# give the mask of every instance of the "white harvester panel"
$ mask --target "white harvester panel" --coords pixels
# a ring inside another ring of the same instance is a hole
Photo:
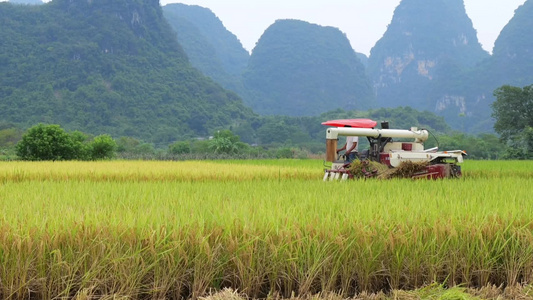
[[[458,150],[454,151],[438,152],[433,152],[405,151],[399,150],[401,151],[394,151],[390,153],[390,165],[393,167],[398,167],[402,161],[422,162],[426,161],[428,162],[432,161],[436,159],[452,159],[458,163],[463,163],[463,151]]]

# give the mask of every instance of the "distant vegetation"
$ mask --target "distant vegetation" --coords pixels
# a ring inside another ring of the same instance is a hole
[[[241,75],[246,67],[250,55],[243,47],[235,35],[228,31],[217,17],[209,9],[193,5],[187,5],[179,3],[172,3],[162,7],[164,16],[177,34],[178,41],[185,51],[192,65],[203,73],[222,85],[224,87],[243,95],[243,91]]]
[[[420,112],[408,107],[392,109],[388,108],[366,111],[347,111],[340,109],[323,114],[317,117],[284,117],[280,116],[256,117],[238,127],[213,132],[213,136],[178,140],[165,144],[155,144],[133,137],[123,136],[115,139],[116,145],[115,157],[128,159],[201,159],[242,158],[298,158],[315,157],[325,152],[324,140],[326,127],[320,124],[327,120],[349,118],[368,118],[380,121],[384,120],[389,121],[391,128],[406,129],[413,127],[428,129],[431,133],[431,137],[425,144],[426,148],[439,146],[441,150],[467,150],[469,159],[480,159],[521,158],[520,156],[506,154],[516,145],[511,143],[507,145],[499,140],[497,136],[493,134],[470,135],[452,130],[443,118],[426,111]],[[24,131],[5,123],[0,131],[0,149],[3,159],[16,159],[16,146],[22,138]],[[369,145],[364,138],[361,142],[360,150]]]
[[[297,20],[279,20],[267,29],[254,49],[251,58],[235,36],[225,29],[221,21],[207,8],[178,4],[170,4],[163,7],[164,14],[175,31],[179,40],[193,65],[225,87],[239,94],[250,107],[260,114],[273,115],[306,116],[315,115],[338,108],[364,110],[374,106],[374,98],[370,82],[366,76],[361,58],[366,63],[367,57],[361,54],[355,53],[346,37],[340,30],[330,27],[324,27]]]
[[[65,132],[59,125],[48,125],[40,124],[31,128],[22,136],[21,140],[16,146],[16,153],[19,158],[23,160],[40,161],[45,160],[49,161],[64,160],[90,160],[109,159],[114,157],[117,146],[115,141],[108,135],[101,135],[91,138],[84,134],[78,131],[70,133]]]
[[[364,110],[374,107],[374,98],[370,82],[366,76],[364,67],[354,51],[345,35],[337,28],[325,27],[296,20],[278,20],[264,32],[253,51],[247,68],[243,76],[244,85],[248,93],[244,98],[246,103],[250,105],[256,112],[268,115],[304,116],[315,115],[338,108]]]
[[[162,15],[158,1],[117,1],[105,0],[83,1],[55,0],[46,4],[37,6],[14,5],[4,2],[0,3],[1,27],[0,42],[0,121],[14,124],[20,128],[28,128],[39,123],[60,124],[67,130],[80,130],[95,135],[105,133],[115,136],[133,136],[150,142],[169,143],[178,138],[205,136],[216,129],[237,125],[253,115],[252,110],[244,106],[237,95],[224,89],[190,65],[173,32]]]
[[[454,1],[438,0],[429,2],[420,0],[405,0],[396,8],[393,19],[384,35],[376,44],[371,53],[368,64],[368,71],[376,87],[378,106],[393,107],[401,105],[413,106],[413,108],[432,111],[441,114],[443,110],[452,110],[456,116],[447,120],[457,120],[459,112],[468,113],[461,110],[463,103],[455,101],[438,105],[438,99],[448,93],[457,85],[461,85],[460,74],[474,66],[481,61],[489,57],[488,53],[482,49],[471,21],[466,14],[463,1]],[[464,108],[469,110],[469,105]]]
[[[494,119],[490,118],[490,104],[495,100],[491,92],[501,85],[508,84],[523,86],[533,83],[533,61],[529,54],[533,48],[533,24],[529,17],[533,11],[532,1],[527,1],[516,12],[515,16],[504,29],[496,42],[493,57],[484,51],[478,41],[474,27],[465,10],[463,1],[438,1],[405,0],[398,6],[386,33],[373,49],[369,58],[356,54],[370,76],[370,80],[360,71],[361,65],[351,63],[353,54],[341,32],[295,20],[280,20],[268,28],[252,52],[246,71],[241,79],[246,85],[227,86],[227,80],[234,77],[222,74],[214,75],[212,69],[221,63],[213,62],[215,49],[217,55],[231,55],[245,51],[209,9],[183,5],[167,5],[164,9],[186,51],[195,65],[218,82],[237,93],[258,113],[270,115],[294,115],[303,116],[316,115],[340,107],[347,110],[366,110],[365,105],[373,104],[374,94],[377,95],[377,105],[372,107],[389,107],[410,106],[418,110],[427,110],[442,116],[457,130],[473,133],[493,132]],[[350,77],[345,68],[350,65],[357,75]],[[173,10],[179,11],[179,15],[167,13]],[[220,46],[220,40],[227,40],[224,46]],[[345,96],[340,91],[349,91]],[[365,101],[354,102],[354,98]],[[372,89],[368,92],[367,83]],[[185,18],[189,23],[181,22]]]
[[[417,109],[432,111],[444,117],[456,129],[472,133],[489,132],[493,130],[494,120],[490,118],[491,112],[490,105],[495,99],[491,93],[501,85],[511,85],[524,86],[533,83],[533,59],[530,54],[533,49],[533,22],[531,16],[533,12],[533,1],[529,0],[516,10],[515,16],[502,31],[495,44],[492,57],[482,49],[471,21],[466,14],[463,1],[438,1],[406,0],[401,2],[395,11],[393,19],[382,39],[373,48],[369,60],[368,72],[372,77],[376,89],[378,105],[392,107],[406,104]]]
[[[530,17],[533,15],[533,1],[527,0],[522,6],[517,9],[513,18],[503,29],[495,43],[493,56],[489,63],[490,76],[495,79],[490,82],[493,88],[504,84],[508,85],[521,86],[529,85],[533,83],[533,57],[531,54],[533,47],[533,18]]]
[[[495,129],[500,135],[502,141],[507,145],[504,158],[527,159],[533,159],[533,85],[522,88],[509,86],[503,86],[498,89],[494,93],[497,99],[493,104],[493,116],[496,120]]]

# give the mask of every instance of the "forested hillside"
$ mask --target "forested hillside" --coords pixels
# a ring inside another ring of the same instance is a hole
[[[491,117],[491,104],[494,100],[493,91],[504,84],[523,86],[533,83],[533,65],[531,53],[533,49],[532,0],[528,0],[516,12],[515,16],[504,29],[496,43],[493,56],[482,49],[472,22],[466,13],[463,0],[403,0],[395,11],[393,19],[384,35],[372,49],[370,58],[356,52],[358,60],[354,60],[348,42],[337,29],[319,26],[296,20],[280,20],[266,30],[254,49],[243,78],[244,86],[229,86],[226,81],[235,79],[230,75],[214,77],[219,82],[237,92],[256,112],[266,115],[316,115],[338,107],[349,109],[365,109],[374,104],[372,97],[377,96],[375,107],[391,107],[408,106],[418,109],[430,111],[442,116],[456,129],[473,133],[492,132],[494,121]],[[215,45],[223,27],[220,22],[209,10],[196,7],[186,14],[189,19],[176,29],[183,40],[189,39],[194,47],[184,47],[189,57],[198,57],[198,68],[207,74],[214,74],[213,69],[220,73],[221,65],[215,58]],[[370,79],[363,72],[364,67]],[[217,22],[217,26],[208,25]]]
[[[192,65],[201,71],[206,75],[212,78],[226,88],[242,94],[241,76],[248,62],[249,54],[243,47],[237,37],[226,29],[218,17],[209,9],[198,6],[175,3],[163,6],[163,12],[166,19],[177,34],[178,41],[185,51]]]
[[[511,84],[521,86],[530,85],[533,81],[533,0],[528,0],[522,6],[517,9],[513,18],[504,28],[495,43],[494,51],[490,64],[491,74],[494,79],[496,85],[507,84]]]
[[[243,106],[241,100],[236,94],[227,91],[192,67],[177,41],[176,36],[164,18],[159,1],[125,0],[54,0],[46,4],[38,6],[13,5],[9,3],[0,3],[0,83],[0,120],[24,127],[29,127],[40,122],[60,124],[69,130],[81,130],[92,134],[108,133],[114,136],[131,136],[154,142],[165,143],[189,136],[206,135],[216,128],[235,126],[252,115],[251,110]]]
[[[366,76],[364,68],[346,37],[339,29],[331,27],[325,27],[296,20],[278,20],[264,32],[253,51],[242,80],[248,93],[244,100],[258,113],[270,115],[280,115],[303,116],[315,115],[338,108],[353,109],[367,109],[373,106],[374,99],[370,82]]]
[[[488,53],[483,50],[478,40],[472,23],[465,11],[463,0],[403,0],[395,10],[393,19],[386,32],[372,50],[369,60],[368,72],[372,77],[377,95],[377,101],[379,106],[391,107],[408,105],[414,108],[436,111],[437,107],[435,93],[441,83],[452,78],[456,78],[465,70],[474,66],[482,60],[489,57]],[[447,103],[441,105],[464,105],[461,103]]]
[[[323,132],[320,125],[324,118],[343,117],[364,117],[393,119],[411,126],[421,123],[420,117],[431,112],[444,116],[454,129],[476,133],[491,131],[494,123],[490,116],[494,90],[505,84],[524,86],[533,83],[533,0],[529,0],[519,8],[496,42],[493,57],[481,49],[462,0],[403,0],[396,10],[392,22],[384,36],[375,46],[369,59],[353,50],[345,35],[338,29],[295,20],[279,20],[266,30],[250,56],[235,37],[210,10],[201,7],[173,4],[161,8],[157,0],[55,0],[40,6],[0,4],[0,129],[16,133],[40,122],[59,124],[68,130],[78,130],[96,135],[106,133],[116,137],[127,136],[164,146],[175,141],[213,134],[218,129],[229,128],[251,144],[292,145],[321,140]],[[379,107],[401,107],[395,110],[380,110]],[[256,116],[249,107],[262,114],[268,117]],[[379,110],[386,115],[372,115]],[[221,85],[235,92],[224,90]]]
[[[399,107],[397,108],[386,108],[364,111],[348,111],[343,109],[339,109],[331,111],[315,116],[289,117],[291,116],[256,116],[240,127],[232,129],[236,134],[240,136],[242,141],[252,144],[265,145],[274,145],[303,146],[301,147],[311,146],[315,152],[325,150],[325,145],[326,127],[320,124],[328,120],[339,119],[369,118],[378,121],[386,120],[390,122],[391,128],[406,129],[416,126],[429,129],[436,133],[450,133],[450,126],[445,122],[443,118],[427,111],[418,111],[408,107]]]
[[[503,85],[511,85],[523,87],[533,83],[533,33],[533,0],[527,0],[525,4],[517,9],[513,18],[504,28],[496,41],[492,56],[484,60],[473,68],[465,71],[456,78],[450,78],[445,82],[441,82],[439,91],[434,94],[439,96],[437,107],[437,113],[446,117],[449,122],[455,123],[462,122],[466,123],[465,131],[474,132],[487,132],[493,129],[494,121],[491,117],[492,110],[491,105],[495,100],[493,94],[495,90]]]
[[[503,85],[513,85],[521,87],[532,84],[533,80],[533,0],[529,0],[515,11],[515,15],[507,25],[503,29],[495,43],[492,57],[481,64],[477,69],[477,76],[478,80],[471,84],[472,87],[478,87],[477,91],[478,97],[488,95],[491,103],[493,102],[492,91]]]

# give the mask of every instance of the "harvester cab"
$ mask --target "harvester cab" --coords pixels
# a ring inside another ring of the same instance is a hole
[[[407,164],[416,164],[415,172],[410,173],[408,177],[415,178],[445,178],[461,176],[461,167],[457,164],[463,162],[463,157],[467,153],[461,150],[445,151],[438,151],[438,148],[424,149],[424,143],[428,138],[430,132],[413,127],[409,130],[389,129],[388,122],[381,122],[381,129],[376,129],[377,122],[369,119],[345,119],[323,122],[322,125],[331,126],[326,132],[326,157],[327,167],[325,171],[324,180],[346,180],[355,176],[351,170],[350,165],[336,157],[336,152],[339,136],[350,136],[367,137],[370,147],[359,154],[360,162],[368,167],[363,167],[365,177],[373,177],[377,176],[377,171],[368,171],[370,162],[378,163],[391,169],[399,168]],[[394,141],[393,138],[406,139],[414,139],[410,141]]]

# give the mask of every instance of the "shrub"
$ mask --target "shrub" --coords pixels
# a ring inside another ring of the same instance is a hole
[[[229,130],[216,131],[213,139],[209,143],[209,147],[214,153],[221,154],[221,153],[226,154],[234,154],[238,153],[243,144],[238,136],[234,134]]]
[[[31,128],[23,135],[22,140],[16,145],[16,152],[19,157],[24,160],[67,160],[76,158],[76,154],[74,148],[73,138],[58,125],[50,125],[40,124]]]
[[[190,142],[186,141],[179,141],[169,145],[169,153],[173,155],[175,155],[191,153],[191,147]]]
[[[113,140],[111,136],[104,134],[105,135],[100,135],[94,138],[93,142],[91,144],[91,157],[93,160],[104,159],[109,159],[114,157],[117,147],[117,143]]]
[[[76,155],[74,155],[73,159],[86,160],[92,159],[91,158],[91,148],[89,144],[88,145],[89,136],[84,133],[79,131],[75,131],[69,134],[72,140],[72,152]]]
[[[76,131],[69,134],[58,125],[51,125],[39,124],[29,129],[23,136],[21,140],[16,146],[16,153],[19,158],[23,160],[30,160],[34,161],[41,160],[49,160],[53,161],[60,160],[89,160],[104,159],[113,157],[117,148],[116,142],[108,135],[102,135],[95,137],[90,143],[88,136],[82,132]]]

